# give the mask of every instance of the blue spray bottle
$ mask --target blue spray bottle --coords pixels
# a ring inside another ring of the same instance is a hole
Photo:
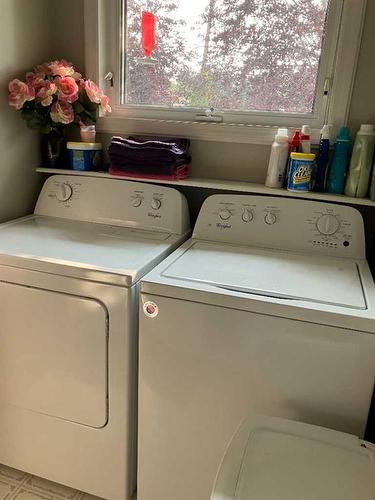
[[[345,185],[346,176],[349,164],[351,144],[350,128],[346,127],[342,127],[337,135],[332,162],[329,169],[327,180],[327,191],[330,193],[339,194],[343,194]]]
[[[319,151],[316,162],[316,169],[314,191],[323,192],[325,191],[326,179],[328,163],[329,158],[330,140],[331,131],[332,125],[324,125],[321,131],[321,135],[319,147]]]

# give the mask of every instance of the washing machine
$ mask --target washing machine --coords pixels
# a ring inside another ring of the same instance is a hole
[[[252,415],[245,420],[232,439],[226,451],[215,480],[211,500],[317,500],[373,500],[375,489],[375,445],[361,440],[355,436],[294,421]]]
[[[186,199],[174,189],[140,183],[101,178],[59,175],[48,178],[42,189],[33,215],[0,225],[0,463],[5,464],[110,500],[129,499],[135,485],[136,459],[136,391],[138,328],[138,284],[141,277],[165,257],[186,238],[189,230]]]
[[[144,278],[141,285],[139,415],[139,465],[138,500],[209,500],[214,477],[227,444],[237,424],[251,412],[305,422],[361,436],[364,434],[374,385],[375,361],[375,287],[365,255],[365,241],[362,217],[356,209],[342,205],[289,198],[225,194],[208,197],[201,209],[192,237]]]

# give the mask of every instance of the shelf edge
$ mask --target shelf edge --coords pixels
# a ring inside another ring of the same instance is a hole
[[[343,195],[335,195],[324,193],[309,192],[305,193],[291,192],[284,189],[276,189],[268,188],[261,184],[249,183],[242,181],[236,181],[215,179],[195,178],[189,178],[175,181],[169,180],[146,179],[133,177],[119,176],[112,175],[106,172],[82,171],[39,167],[35,170],[40,173],[49,174],[79,175],[83,176],[107,178],[137,182],[145,182],[155,184],[173,185],[177,186],[190,187],[228,191],[232,191],[261,194],[282,197],[296,198],[308,200],[317,200],[342,204],[358,205],[375,207],[375,202],[367,198],[357,198],[347,197]]]

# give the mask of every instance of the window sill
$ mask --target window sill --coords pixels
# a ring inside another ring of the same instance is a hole
[[[218,123],[166,120],[139,118],[128,118],[116,116],[109,116],[98,120],[97,127],[97,131],[114,135],[118,134],[131,135],[131,134],[187,137],[193,140],[213,141],[218,142],[270,145],[273,141],[278,127],[272,126]],[[312,129],[312,142],[318,142],[320,133],[318,129]],[[303,124],[296,124],[299,126]]]

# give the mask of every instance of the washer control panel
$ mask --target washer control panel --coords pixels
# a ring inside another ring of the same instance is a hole
[[[268,196],[246,195],[231,195],[214,195],[206,199],[202,207],[194,229],[193,238],[244,245],[255,246],[275,249],[352,258],[365,258],[365,242],[363,221],[359,210],[344,205],[298,199]]]
[[[187,203],[185,198],[181,193],[174,189],[161,186],[124,180],[67,175],[55,175],[47,179],[39,196],[35,210],[35,214],[92,222],[131,227],[137,227],[145,229],[169,231],[181,235],[190,229]]]

